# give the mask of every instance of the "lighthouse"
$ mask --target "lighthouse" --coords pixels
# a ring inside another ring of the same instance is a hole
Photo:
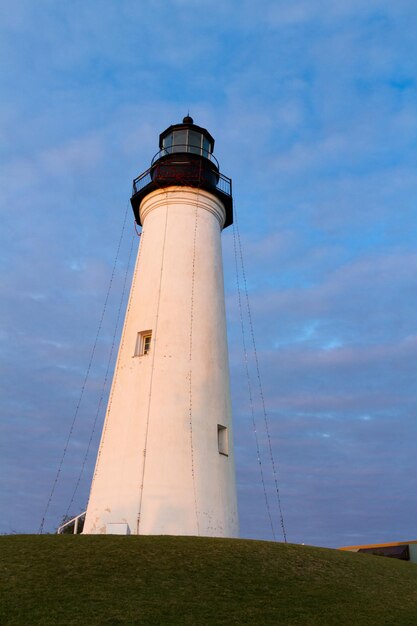
[[[171,126],[160,134],[159,149],[148,169],[134,180],[131,202],[136,222],[143,228],[114,375],[85,518],[83,534],[149,534],[233,537],[238,536],[238,524],[221,243],[221,231],[233,222],[231,180],[220,172],[219,165],[213,154],[214,140],[207,130],[194,124],[193,119],[187,115],[182,122]]]

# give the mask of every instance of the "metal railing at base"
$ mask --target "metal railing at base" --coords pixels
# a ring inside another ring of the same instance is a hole
[[[65,522],[65,523],[58,527],[57,534],[81,534],[84,524],[86,513],[86,511],[73,518]],[[74,529],[71,531],[71,527]]]

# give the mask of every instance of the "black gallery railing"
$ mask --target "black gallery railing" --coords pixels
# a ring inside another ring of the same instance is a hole
[[[184,184],[184,180],[188,180],[195,185],[207,186],[207,179],[205,169],[193,168],[189,173],[184,170],[186,163],[178,163],[177,174],[176,173],[176,164],[170,165],[170,171],[169,176],[170,184],[180,183]],[[133,181],[133,189],[132,196],[133,196],[154,182],[163,186],[157,176],[153,175],[158,173],[156,171],[160,164],[157,160],[149,169],[144,172]],[[232,196],[232,183],[231,179],[215,170],[210,178],[212,182],[209,186],[215,187],[215,189],[228,196]]]

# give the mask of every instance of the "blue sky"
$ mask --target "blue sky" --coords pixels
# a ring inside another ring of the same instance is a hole
[[[416,538],[417,444],[417,212],[415,206],[417,194],[417,6],[408,0],[279,1],[131,0],[59,3],[49,0],[3,1],[0,8],[1,240],[1,369],[0,532],[35,532],[39,526],[78,401],[108,287],[133,178],[146,168],[157,149],[159,132],[189,113],[213,134],[222,172],[232,177],[267,409],[289,541],[329,546]],[[229,337],[242,537],[270,538],[246,393],[234,268],[232,229],[223,235]],[[52,531],[65,513],[79,474],[103,386],[120,300],[134,230],[129,212],[110,295],[90,373],[63,468],[48,513],[46,528]],[[280,531],[259,396],[256,405],[263,466],[278,536]],[[100,429],[98,425],[86,468],[70,512],[75,514],[85,507]]]

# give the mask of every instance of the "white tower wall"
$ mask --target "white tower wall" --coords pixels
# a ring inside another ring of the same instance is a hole
[[[143,230],[117,362],[85,520],[84,533],[129,532],[133,534],[158,534],[220,536],[233,537],[238,535],[238,522],[235,479],[221,245],[220,235],[225,219],[225,209],[220,200],[209,192],[189,187],[174,186],[152,192],[141,202],[140,213]],[[151,347],[148,354],[136,356],[138,334],[151,330]],[[218,425],[228,430],[221,429],[219,450]]]

